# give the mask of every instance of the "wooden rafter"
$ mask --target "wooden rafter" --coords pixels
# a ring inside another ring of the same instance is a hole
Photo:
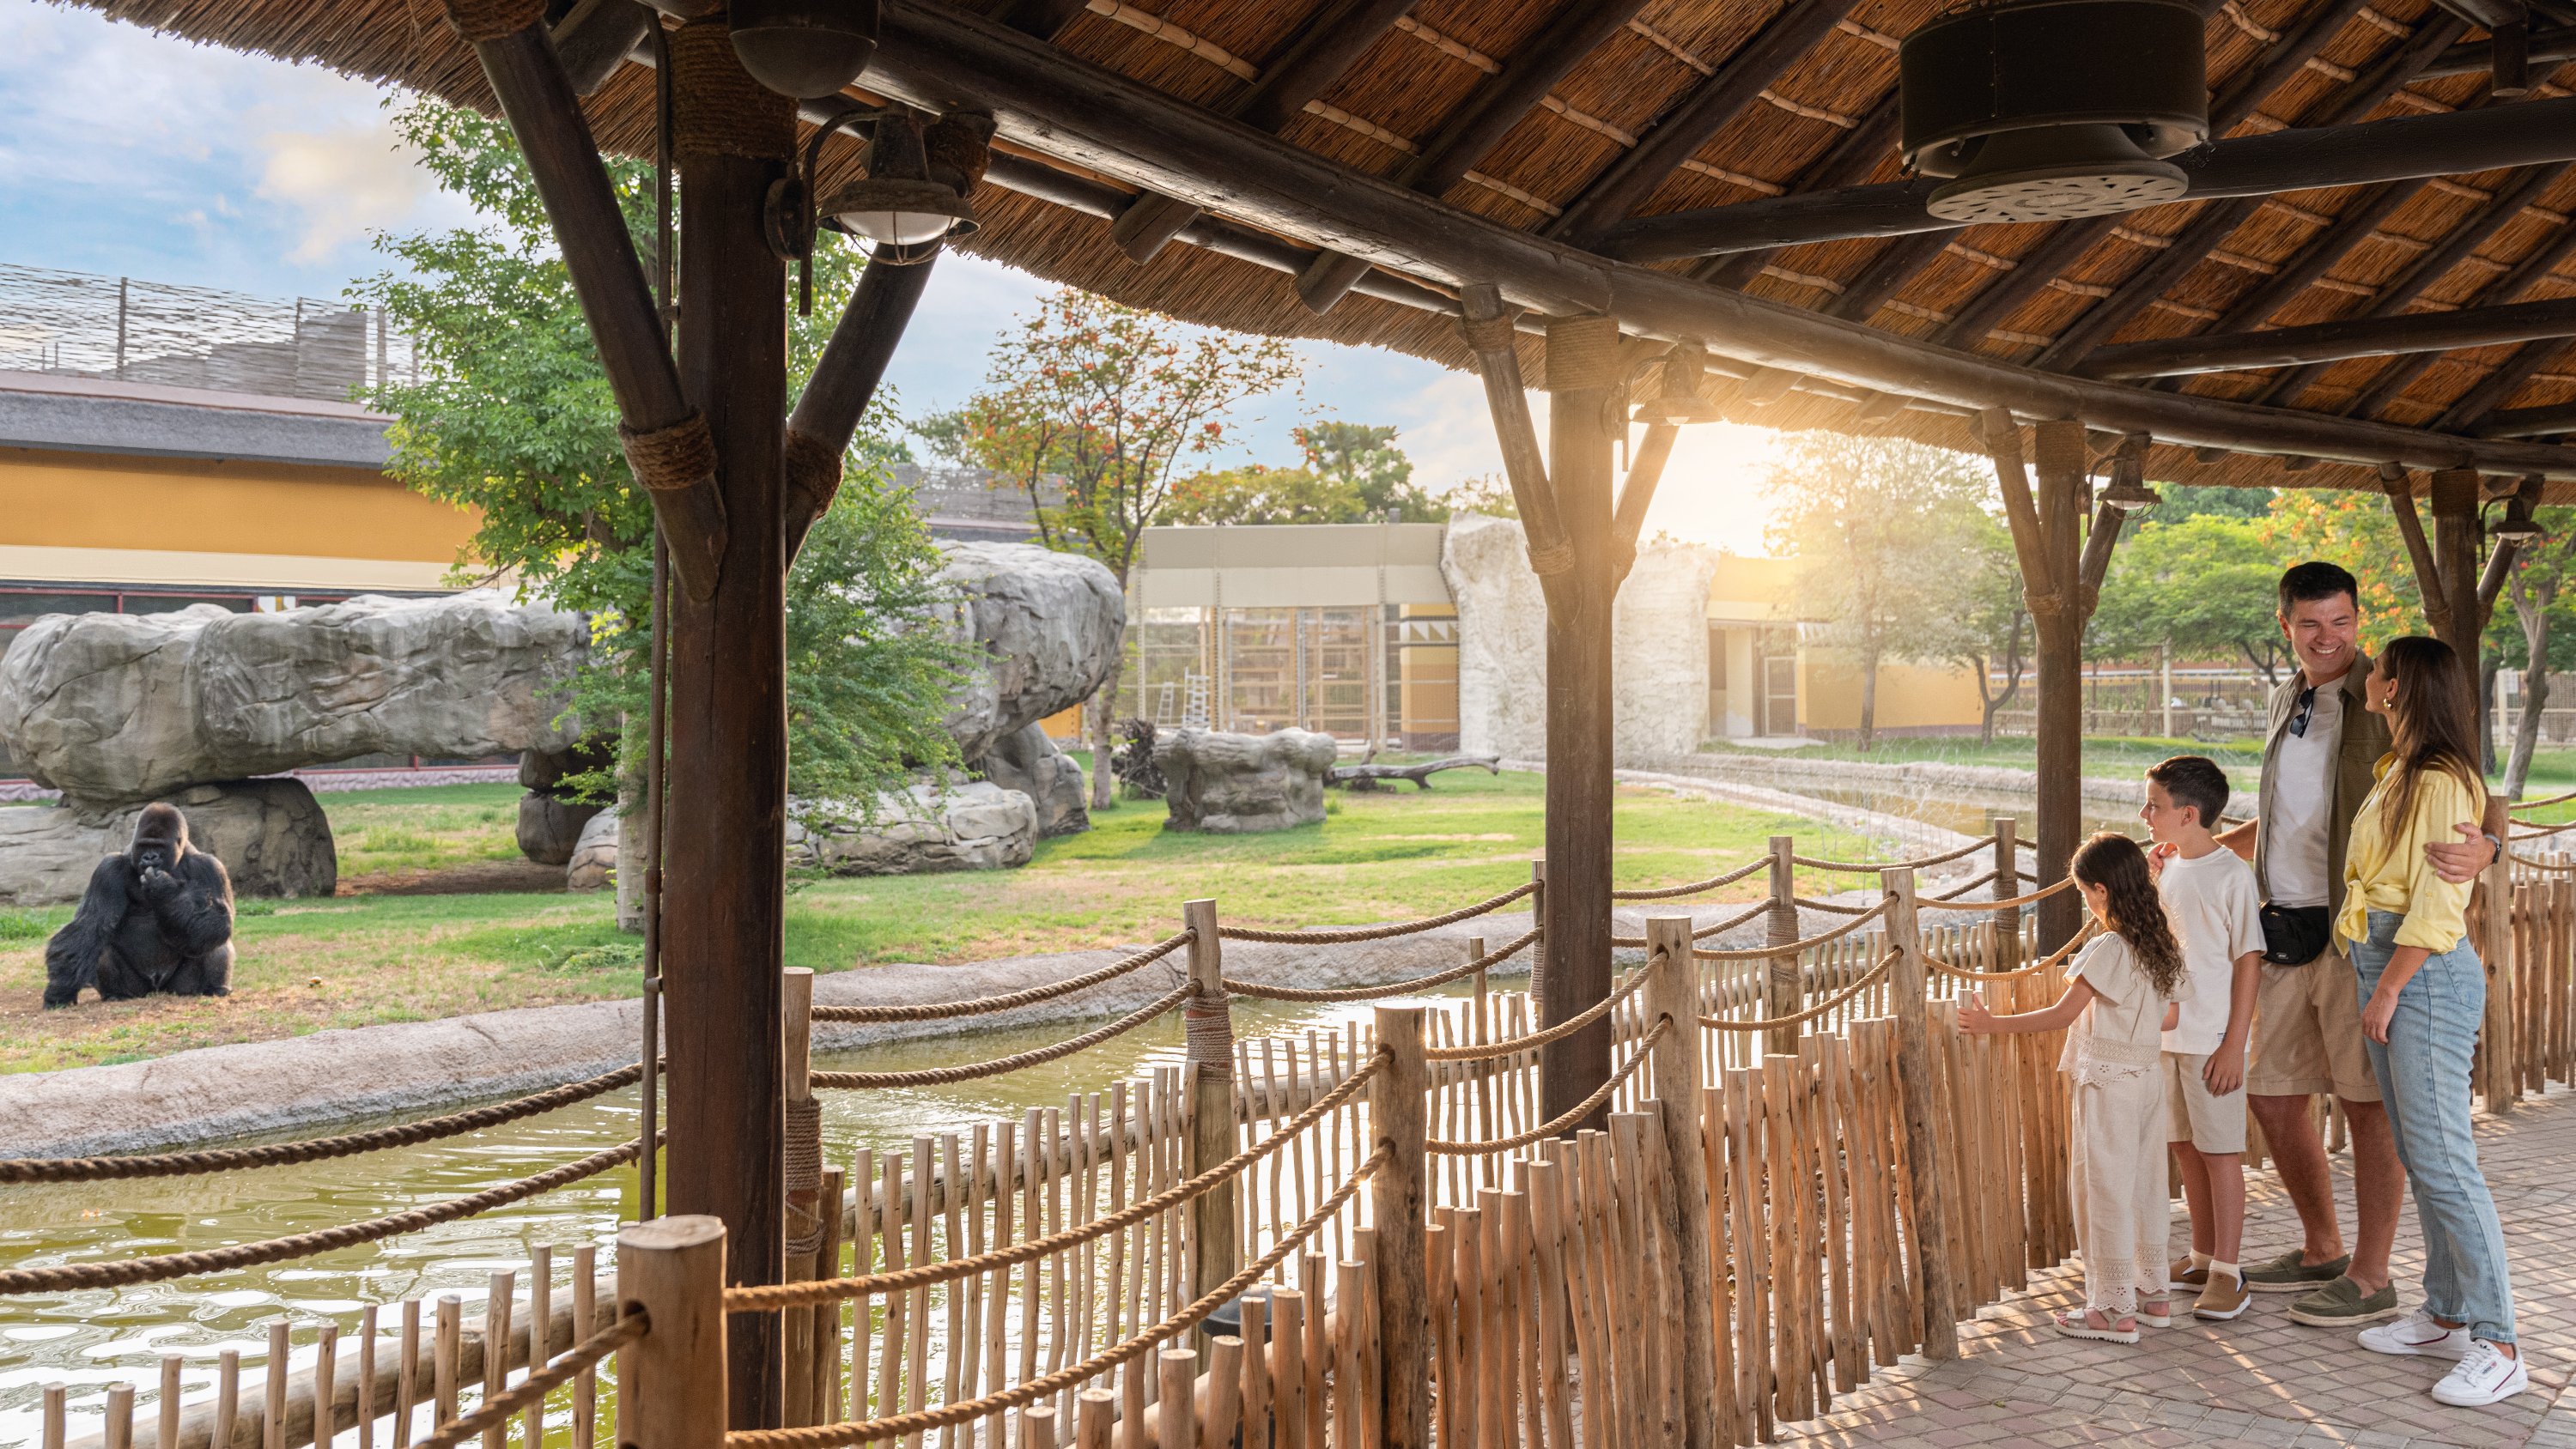
[[[2576,226],[2562,226],[2557,233],[2473,294],[2471,301],[2489,296],[2510,301],[2551,274],[2560,262],[2576,250]],[[2343,412],[2354,417],[2375,417],[2436,359],[2437,354],[2416,354],[2400,360],[2364,391],[2355,396]]]
[[[2194,335],[2102,347],[2074,369],[2079,375],[2101,378],[2141,378],[2328,362],[2346,358],[2481,347],[2504,343],[2576,336],[2576,297],[2381,318],[2341,319],[2323,323],[2250,332]]]

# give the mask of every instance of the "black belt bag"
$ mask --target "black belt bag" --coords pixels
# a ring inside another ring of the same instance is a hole
[[[2331,916],[2328,906],[2290,907],[2266,903],[2259,908],[2259,921],[2265,942],[2264,959],[2269,963],[2286,966],[2303,966],[2313,961],[2325,952],[2331,940]]]

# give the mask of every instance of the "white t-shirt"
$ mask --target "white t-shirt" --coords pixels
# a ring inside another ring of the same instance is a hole
[[[2250,865],[2223,846],[2197,859],[2170,858],[2163,865],[2160,883],[2167,910],[2183,951],[2190,988],[2183,1001],[2175,1028],[2162,1033],[2162,1048],[2173,1053],[2205,1054],[2216,1049],[2224,1038],[2231,1008],[2235,961],[2263,949],[2257,881]]]
[[[2283,734],[2271,773],[2264,783],[2262,838],[2266,869],[2264,878],[2274,904],[2293,907],[2330,905],[2334,895],[2329,866],[2333,780],[2345,704],[2340,678],[2316,689],[2311,717],[2304,734]]]

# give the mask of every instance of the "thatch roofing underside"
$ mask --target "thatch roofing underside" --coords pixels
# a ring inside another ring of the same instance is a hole
[[[2020,363],[2039,358],[2071,329],[2127,309],[2100,344],[2576,295],[2558,263],[2576,203],[2576,176],[2563,164],[2290,193],[2238,205],[2245,215],[2210,241],[2212,201],[2157,206],[2101,223],[1980,226],[1921,240],[1860,238],[1793,246],[1726,266],[1726,258],[1658,264],[1757,296]],[[1764,37],[1807,23],[1822,36],[1787,60],[1623,214],[1646,215],[1898,178],[1891,128],[1897,40],[1936,15],[1936,0],[1826,0],[1838,22],[1801,0],[1419,0],[1276,133],[1281,140],[1370,175],[1393,176],[1455,116],[1533,56],[1568,14],[1612,4],[1634,15],[1581,57],[1439,196],[1449,207],[1538,233],[1719,80],[1741,84]],[[1357,293],[1320,316],[1307,309],[1289,274],[1178,242],[1140,266],[1118,248],[1105,219],[987,183],[974,199],[985,226],[964,246],[1048,278],[1207,324],[1394,348],[1456,367],[1469,362],[1447,318]],[[2206,22],[2212,92],[2266,76],[2235,136],[2348,120],[2449,112],[2493,103],[2484,73],[2410,79],[2401,58],[2486,34],[2424,0],[2225,0]],[[494,106],[471,50],[447,28],[439,0],[94,0],[108,14],[170,33],[407,84],[486,111]],[[2545,341],[2280,369],[2219,372],[2139,385],[2463,433],[2486,412],[2576,400],[2576,359]],[[1088,9],[1074,12],[1050,37],[1060,51],[1200,106],[1224,113],[1308,34],[1372,8],[1360,0],[1090,0]],[[1784,425],[1896,431],[1957,447],[1968,442],[1960,418],[1917,409],[1862,423],[1850,395],[1802,388],[1759,405],[1723,379],[1715,388],[1735,416]],[[2218,485],[2378,487],[2367,467],[2164,447],[2153,456],[2152,476]],[[650,152],[651,72],[631,63],[587,102],[602,145]],[[2017,266],[2066,229],[2093,226],[2094,240],[2044,277]],[[2127,287],[2176,241],[2205,249],[2159,288]],[[2563,96],[2556,65],[2533,64],[2534,97]],[[2328,36],[2310,60],[2282,62],[2304,29]],[[971,1],[970,8],[1029,14],[1048,0]],[[1983,298],[1973,337],[1943,333]],[[1922,264],[1890,271],[1886,260],[1910,245]]]

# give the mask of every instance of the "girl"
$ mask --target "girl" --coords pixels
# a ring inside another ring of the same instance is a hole
[[[2030,1033],[2069,1028],[2059,1068],[2071,1074],[2074,1107],[2069,1183],[2081,1244],[2088,1303],[2084,1310],[2054,1316],[2056,1330],[2069,1336],[2128,1344],[2139,1342],[2139,1323],[2162,1327],[2171,1323],[2167,1262],[2170,1240],[2165,1101],[2160,1069],[2161,1032],[2172,1027],[2188,988],[2185,963],[2142,849],[2125,835],[2096,833],[2074,854],[2070,869],[2093,917],[2105,931],[2077,955],[2069,984],[2057,1003],[2041,1010],[1997,1016],[1975,995],[1960,1002],[1959,1027],[1968,1033]]]
[[[2425,1239],[2424,1304],[2407,1317],[2360,1332],[2361,1346],[2378,1352],[2459,1360],[2431,1392],[2438,1402],[2462,1406],[2488,1405],[2526,1390],[2530,1378],[2518,1355],[2505,1248],[2493,1200],[2479,1168],[2471,1125],[2471,1064],[2486,1005],[2486,971],[2466,936],[2464,914],[2471,886],[2446,883],[2429,865],[2424,846],[2453,839],[2454,826],[2480,822],[2486,804],[2475,742],[2473,690],[2451,647],[2421,636],[2395,639],[2379,657],[2365,687],[2365,707],[2388,721],[2393,749],[2378,764],[2378,783],[2351,823],[2338,936],[2350,944],[2366,1054],[2381,1088],[2399,1159],[2407,1172]]]

